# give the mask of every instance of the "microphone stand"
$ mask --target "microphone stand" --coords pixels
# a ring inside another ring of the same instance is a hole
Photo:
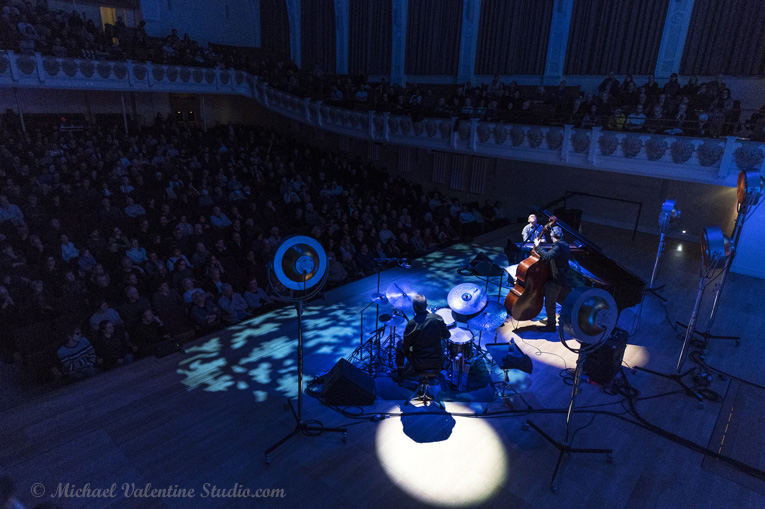
[[[317,421],[304,420],[302,415],[303,377],[303,343],[302,318],[304,302],[310,297],[314,296],[319,292],[326,281],[326,272],[323,277],[324,279],[317,289],[313,291],[312,295],[307,295],[305,287],[306,272],[303,272],[303,293],[302,298],[295,299],[298,322],[297,367],[298,380],[297,411],[295,409],[290,398],[286,401],[296,423],[294,429],[265,451],[265,458],[266,464],[270,464],[270,453],[298,434],[302,434],[306,436],[317,436],[324,432],[330,432],[343,433],[343,442],[347,437],[347,428],[335,428],[325,427],[320,424],[316,425],[310,424]]]

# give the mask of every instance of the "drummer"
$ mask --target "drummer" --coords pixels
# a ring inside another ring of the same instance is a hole
[[[443,355],[442,340],[450,337],[449,331],[442,317],[437,314],[427,312],[428,303],[423,295],[418,294],[413,297],[413,306],[414,316],[408,323],[405,329],[403,339],[396,344],[396,361],[397,371],[394,376],[398,380],[403,379],[406,360],[416,370],[440,370],[443,365]]]

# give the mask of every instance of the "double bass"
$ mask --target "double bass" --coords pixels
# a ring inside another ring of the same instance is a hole
[[[534,319],[541,311],[544,303],[544,287],[550,273],[549,262],[541,260],[535,248],[528,257],[519,264],[516,273],[515,284],[506,297],[504,305],[510,315],[518,321]],[[549,221],[534,241],[539,240],[558,222],[556,216],[550,216]]]

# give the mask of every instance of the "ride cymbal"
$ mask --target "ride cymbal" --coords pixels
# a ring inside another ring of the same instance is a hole
[[[493,301],[488,303],[484,309],[477,315],[469,320],[468,323],[469,328],[487,332],[492,331],[504,323],[507,317],[507,312],[503,304]]]
[[[471,315],[479,312],[487,305],[488,298],[483,289],[472,283],[462,283],[451,289],[447,297],[447,302],[450,308],[455,312],[464,315]]]

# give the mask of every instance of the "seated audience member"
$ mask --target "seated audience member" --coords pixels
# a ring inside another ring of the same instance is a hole
[[[94,349],[90,343],[82,334],[79,328],[78,328],[68,335],[66,341],[58,348],[57,353],[61,366],[63,377],[67,380],[78,380],[97,374],[96,363],[96,354]]]
[[[273,300],[269,296],[263,289],[259,287],[257,279],[253,278],[249,282],[247,290],[244,292],[243,296],[247,304],[250,311],[257,310],[264,306],[267,306],[273,304]]]
[[[219,296],[222,294],[222,290],[224,282],[222,279],[222,276],[220,268],[212,268],[209,272],[208,276],[205,280],[203,285],[205,290],[211,294],[215,296]]]
[[[227,228],[232,225],[232,221],[221,211],[220,207],[217,206],[213,208],[213,212],[210,218],[210,223],[214,228],[218,229]]]
[[[634,112],[630,113],[627,117],[624,124],[624,130],[628,131],[637,132],[642,131],[646,118],[642,106],[638,105]]]
[[[141,316],[141,320],[134,326],[131,336],[131,340],[138,348],[137,352],[139,356],[144,356],[154,354],[158,345],[171,338],[164,328],[164,324],[159,317],[155,315],[151,309],[145,309]]]
[[[141,317],[146,309],[151,309],[151,305],[149,301],[146,297],[141,296],[137,288],[133,286],[129,286],[124,290],[125,300],[119,307],[119,313],[123,320],[126,328],[129,332],[140,321]]]
[[[110,320],[103,320],[99,325],[93,344],[95,348],[96,353],[104,368],[111,369],[117,366],[129,363],[133,361],[133,355],[137,349],[128,339],[127,335],[123,329]]]
[[[15,226],[22,223],[24,220],[24,216],[21,210],[16,204],[10,203],[8,197],[5,195],[0,195],[0,224],[4,223],[8,221]]]
[[[131,259],[132,262],[137,265],[141,265],[147,262],[148,260],[146,253],[146,249],[140,246],[138,239],[131,239],[131,246],[125,253],[126,256]]]
[[[179,335],[189,330],[187,310],[187,304],[178,292],[174,289],[170,287],[169,283],[164,282],[159,286],[159,290],[152,296],[152,305],[160,319],[164,322],[166,331],[173,336]]]
[[[219,307],[202,291],[195,291],[192,296],[192,306],[189,314],[193,323],[199,327],[204,332],[215,329],[222,325],[222,313]]]
[[[69,239],[67,235],[61,235],[61,256],[64,262],[69,262],[76,259],[79,255],[79,250],[75,246]]]
[[[185,292],[185,281],[189,279],[193,280],[194,274],[185,259],[180,259],[174,264],[174,268],[171,279],[173,287]],[[190,296],[186,300],[190,303]]]
[[[348,278],[348,274],[344,267],[338,260],[335,252],[328,252],[328,282],[336,285],[344,283]]]
[[[228,324],[236,323],[250,316],[247,311],[248,305],[244,298],[240,294],[233,291],[233,287],[228,283],[223,283],[221,295],[218,301],[218,306],[223,313],[223,319]]]
[[[108,320],[119,326],[123,325],[123,321],[117,311],[109,307],[109,303],[105,300],[99,300],[97,304],[95,312],[90,316],[89,323],[92,331],[97,331],[102,321]]]

